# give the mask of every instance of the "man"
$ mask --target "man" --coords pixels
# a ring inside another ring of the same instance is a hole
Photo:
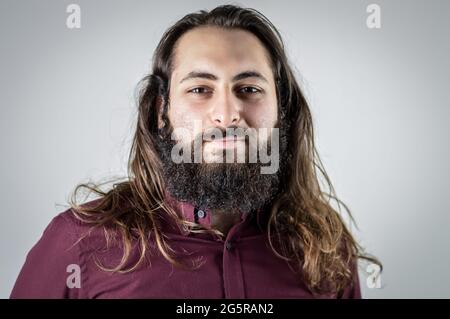
[[[359,247],[319,186],[316,170],[320,162],[315,151],[310,111],[288,63],[280,35],[272,24],[256,10],[228,5],[187,15],[165,32],[154,54],[152,73],[144,79],[139,102],[139,114],[129,162],[129,180],[116,184],[106,193],[95,187],[81,184],[74,191],[86,186],[101,197],[82,206],[71,201],[72,207],[54,218],[28,256],[11,294],[12,298],[42,297],[67,298],[361,298],[356,262],[362,256]]]

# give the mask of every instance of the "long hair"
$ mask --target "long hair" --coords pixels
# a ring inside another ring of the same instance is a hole
[[[228,29],[241,29],[252,33],[262,42],[269,54],[275,79],[280,120],[288,123],[287,137],[288,141],[287,154],[288,161],[282,179],[283,189],[270,205],[267,232],[270,245],[275,255],[289,262],[293,269],[300,272],[303,279],[312,291],[323,291],[339,293],[352,282],[355,260],[363,258],[381,265],[375,258],[363,253],[363,249],[352,236],[340,214],[342,205],[354,222],[348,207],[337,197],[331,182],[321,162],[314,143],[313,121],[308,104],[288,63],[283,41],[279,32],[265,16],[255,9],[243,8],[233,5],[224,5],[209,11],[203,10],[186,15],[165,32],[154,53],[151,73],[141,80],[138,101],[138,114],[137,123],[128,161],[128,180],[116,183],[107,191],[102,191],[99,184],[89,183],[78,184],[69,202],[76,217],[95,227],[103,227],[108,240],[112,234],[119,234],[123,248],[123,257],[116,267],[103,269],[110,271],[124,272],[133,271],[144,259],[149,249],[150,234],[158,250],[171,263],[183,267],[163,232],[158,217],[164,213],[192,231],[211,231],[183,220],[165,200],[165,182],[162,172],[162,164],[156,148],[156,141],[158,133],[158,117],[168,124],[169,93],[174,48],[178,39],[186,32],[200,26],[213,26]],[[78,205],[76,201],[78,190],[85,188],[101,197],[88,205]],[[132,249],[133,239],[139,244],[140,258],[133,266],[126,267]],[[332,207],[331,200],[337,203],[339,212]],[[323,190],[321,186],[320,175],[327,189]]]

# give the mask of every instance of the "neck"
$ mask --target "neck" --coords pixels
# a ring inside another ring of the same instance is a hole
[[[211,227],[218,230],[226,236],[233,225],[237,224],[241,219],[240,214],[232,213],[224,211],[216,210],[212,212],[211,217]]]

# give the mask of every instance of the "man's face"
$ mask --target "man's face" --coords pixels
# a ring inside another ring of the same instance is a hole
[[[177,140],[185,144],[190,144],[195,137],[209,129],[216,128],[238,127],[243,129],[252,128],[257,129],[264,128],[268,129],[273,128],[277,120],[277,100],[274,80],[267,51],[256,36],[244,30],[227,30],[215,27],[202,27],[189,31],[178,40],[174,53],[173,70],[170,83],[170,104],[168,116],[173,129],[182,128],[189,130],[190,134],[175,134]],[[218,154],[222,156],[224,149],[236,148],[236,152],[244,152],[246,147],[245,139],[217,140],[203,143],[203,154],[205,162],[214,162]]]
[[[261,154],[269,152],[277,158],[270,157],[271,167],[278,167],[278,146],[278,135],[269,130],[278,125],[278,109],[275,83],[268,53],[257,37],[245,30],[226,30],[215,27],[200,27],[185,33],[178,41],[174,50],[173,71],[171,76],[168,115],[173,132],[172,136],[158,139],[158,150],[163,164],[164,174],[169,192],[177,199],[190,202],[198,206],[213,209],[229,211],[248,211],[260,208],[278,191],[279,175],[277,169],[270,170],[271,173],[263,173]],[[178,162],[174,160],[175,144],[189,147],[186,153],[190,156],[188,162]],[[232,135],[226,128],[238,128],[245,131],[249,138],[228,137],[222,140],[222,134]],[[219,131],[219,136],[214,135],[214,140],[202,135],[213,130]],[[194,160],[199,146],[201,151],[200,162]],[[257,161],[251,161],[249,155],[258,153]],[[230,162],[227,157],[231,151],[234,155],[234,160]],[[240,153],[245,155],[245,162],[239,160]],[[257,145],[250,141],[257,135]],[[280,156],[284,153],[285,147],[282,143]]]

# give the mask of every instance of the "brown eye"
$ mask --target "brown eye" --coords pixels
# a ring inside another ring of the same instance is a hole
[[[249,94],[256,94],[261,92],[260,90],[254,87],[244,87],[240,89],[239,90],[240,93]]]
[[[207,88],[201,87],[198,87],[194,88],[188,91],[188,93],[201,94],[208,93]]]

